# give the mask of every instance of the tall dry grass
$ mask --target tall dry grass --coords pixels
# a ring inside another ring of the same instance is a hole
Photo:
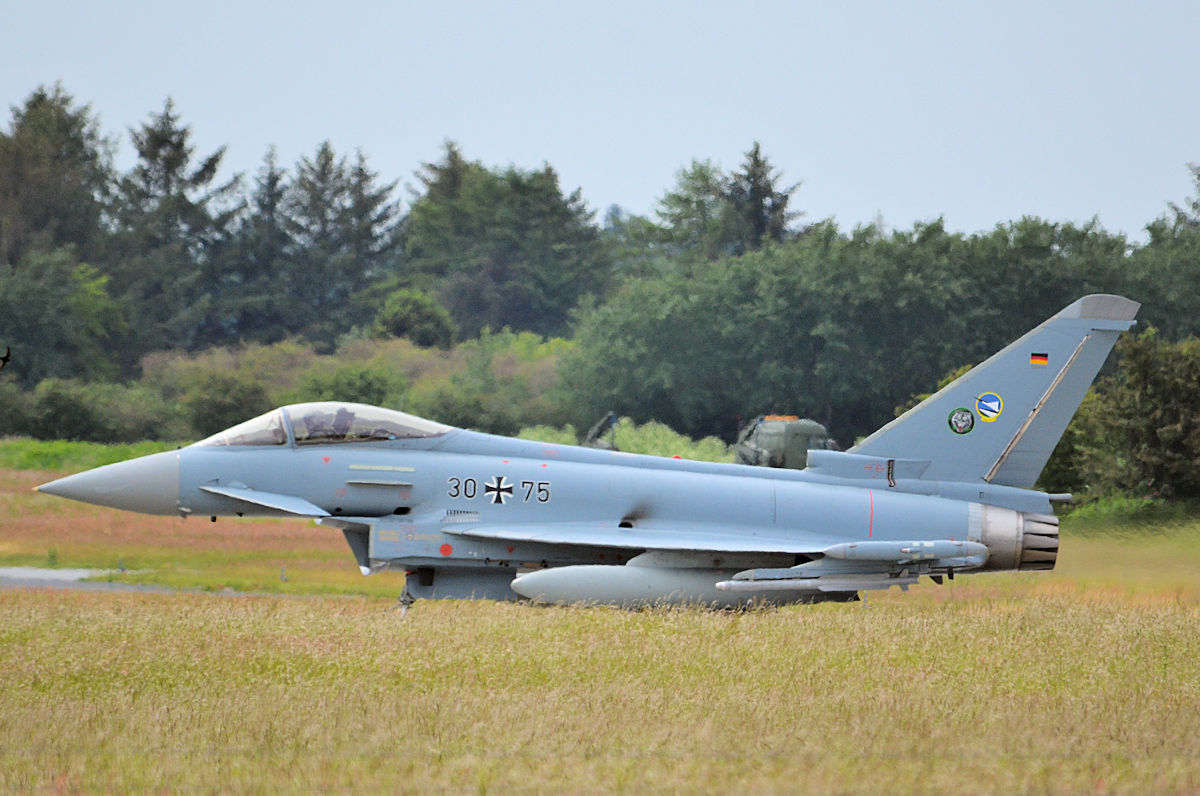
[[[1100,535],[1068,522],[1056,572],[962,577],[946,585],[870,594],[865,604],[803,606],[740,614],[684,610],[633,612],[473,602],[421,602],[403,616],[389,598],[90,593],[22,589],[0,590],[0,792],[242,791],[469,792],[1055,792],[1197,792],[1200,781],[1200,525]],[[381,583],[359,575],[338,534],[305,523],[187,522],[106,511],[28,492],[48,474],[0,472],[0,563],[43,560],[52,546],[62,566],[101,565],[117,556],[148,563],[167,582],[212,588],[263,579],[309,595]],[[290,583],[279,584],[278,567],[286,565]],[[377,591],[396,594],[398,578]]]
[[[405,616],[381,600],[0,591],[0,788],[15,790],[385,791],[848,792],[912,791],[1187,792],[1200,788],[1200,641],[1197,608],[1168,598],[1127,600],[1103,592],[1026,578],[1004,586],[987,576],[977,583],[874,597],[865,605],[823,605],[741,614],[676,611],[629,612],[473,602],[421,602]]]

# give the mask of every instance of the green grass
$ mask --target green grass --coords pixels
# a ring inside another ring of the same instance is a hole
[[[1115,494],[1094,499],[1077,506],[1070,507],[1066,514],[1067,519],[1102,533],[1109,528],[1124,532],[1130,529],[1171,527],[1188,521],[1192,518],[1200,515],[1200,505],[1181,501],[1168,502],[1160,498],[1122,494]]]
[[[119,560],[127,571],[121,572],[113,567],[111,555],[98,560],[81,559],[59,565],[69,568],[105,569],[105,573],[89,579],[93,581],[163,587],[180,590],[319,596],[330,595],[395,598],[403,591],[404,577],[401,572],[384,572],[365,577],[359,572],[348,550],[340,548],[318,558],[282,550],[240,555],[232,559],[226,554],[218,552],[208,556],[198,555],[182,557],[174,550],[148,551]]]
[[[115,462],[176,448],[183,443],[147,442],[128,444],[106,444],[83,442],[30,440],[26,438],[0,438],[0,468],[16,470],[40,470],[76,472]]]

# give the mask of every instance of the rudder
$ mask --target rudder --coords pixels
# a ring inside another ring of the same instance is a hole
[[[1078,300],[884,427],[847,452],[888,458],[921,459],[931,462],[921,477],[941,481],[978,481],[1020,487],[1033,486],[1120,333],[1131,327],[1141,304],[1120,296],[1093,293]]]

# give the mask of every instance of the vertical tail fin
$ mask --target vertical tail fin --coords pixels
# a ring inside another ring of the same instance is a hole
[[[1120,333],[1132,326],[1140,304],[1121,296],[1099,294],[1084,296],[848,451],[887,458],[923,459],[931,462],[922,478],[943,481],[981,481],[1017,487],[1032,487]]]

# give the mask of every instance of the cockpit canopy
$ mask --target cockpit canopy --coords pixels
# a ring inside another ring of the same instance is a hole
[[[256,446],[285,445],[292,441],[297,445],[330,444],[427,438],[446,434],[452,427],[393,410],[361,404],[334,402],[318,402],[292,405],[277,409],[218,433],[196,444],[200,446]]]

